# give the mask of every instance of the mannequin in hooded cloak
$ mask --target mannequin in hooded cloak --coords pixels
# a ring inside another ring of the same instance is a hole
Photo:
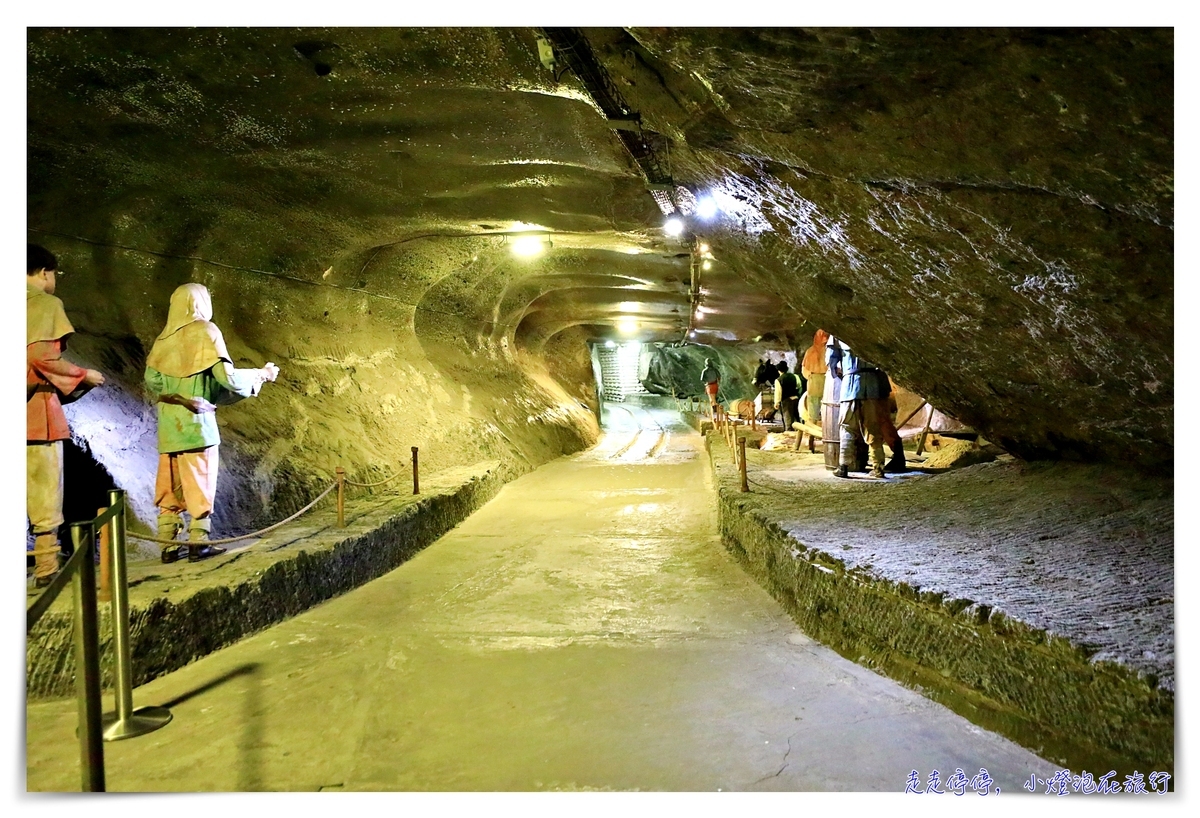
[[[203,544],[208,540],[217,481],[220,437],[215,414],[216,406],[230,404],[257,395],[265,381],[274,381],[279,369],[271,362],[261,369],[235,369],[220,331],[212,321],[211,297],[204,285],[189,283],[178,287],[172,294],[166,326],[155,342],[147,358],[144,384],[157,406],[159,460],[156,485],[156,504],[159,510],[158,529],[159,537],[173,540],[183,527],[181,514],[186,511],[190,518],[188,527],[189,561],[195,561],[224,552],[223,548]],[[166,546],[162,553],[163,562],[172,562],[179,558],[179,546]]]
[[[813,343],[804,354],[801,365],[801,373],[807,382],[807,398],[803,410],[808,420],[815,425],[821,425],[821,404],[827,368],[825,360],[826,346],[829,335],[825,330],[819,329],[815,333]]]
[[[61,300],[53,295],[57,263],[53,254],[37,245],[30,245],[27,282],[27,512],[35,538],[35,582],[43,588],[58,570],[58,529],[63,523],[63,441],[71,437],[63,406],[104,381],[100,373],[80,367],[62,357],[69,337],[74,330],[66,315]]]

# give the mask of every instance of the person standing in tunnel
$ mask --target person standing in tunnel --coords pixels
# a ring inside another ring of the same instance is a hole
[[[188,561],[194,562],[223,553],[225,549],[208,543],[218,473],[220,436],[215,416],[216,407],[257,395],[265,382],[275,380],[280,369],[270,361],[262,368],[235,369],[220,331],[212,321],[211,295],[203,285],[191,283],[178,287],[171,296],[167,323],[147,357],[145,384],[157,407],[159,459],[156,486],[159,538],[174,540],[183,528],[182,513],[186,511],[190,518],[188,529]],[[180,546],[163,546],[161,557],[164,564],[179,560]]]
[[[766,358],[760,360],[755,372],[754,383],[756,388],[760,390],[774,382],[776,375],[776,371]]]
[[[886,375],[877,367],[857,357],[844,342],[830,336],[828,346],[827,374],[842,379],[839,464],[833,475],[848,479],[849,465],[855,461],[855,438],[861,436],[872,449],[872,477],[884,478],[884,457],[885,427],[890,425],[888,402],[890,384]],[[888,441],[893,451],[893,464],[897,459],[903,464],[903,449],[898,436]]]
[[[56,256],[39,245],[27,244],[27,513],[34,534],[35,584],[37,588],[47,587],[58,572],[60,547],[57,531],[63,523],[63,442],[72,436],[62,406],[106,381],[100,372],[80,367],[63,358],[68,337],[75,331],[66,316],[62,301],[54,296],[58,273]]]
[[[775,386],[775,399],[780,409],[785,431],[791,431],[793,423],[800,419],[797,413],[800,394],[800,386],[798,377],[794,373],[790,372],[786,360],[782,360],[777,364],[778,376]]]
[[[807,397],[803,410],[807,421],[817,426],[821,426],[821,404],[826,374],[825,352],[829,335],[824,329],[819,329],[815,333],[813,343],[804,354],[801,365],[801,372],[808,385],[806,393]]]
[[[711,358],[705,358],[705,366],[701,374],[701,379],[703,383],[710,402],[710,407],[715,408],[717,404],[719,387],[720,373]]]

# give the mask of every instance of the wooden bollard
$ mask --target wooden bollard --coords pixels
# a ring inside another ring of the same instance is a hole
[[[418,455],[418,447],[416,446],[411,447],[412,455],[413,481],[413,495],[419,495],[419,478]]]
[[[337,523],[339,527],[345,527],[344,511],[345,497],[345,471],[342,466],[336,467],[337,491]]]
[[[741,493],[749,492],[747,473],[746,452],[746,438],[740,438],[738,442],[738,451],[740,458]]]
[[[99,589],[97,597],[100,601],[111,601],[111,566],[110,551],[111,547],[110,522],[101,527],[99,541],[99,554],[100,564]],[[97,510],[97,517],[108,509],[103,507]]]

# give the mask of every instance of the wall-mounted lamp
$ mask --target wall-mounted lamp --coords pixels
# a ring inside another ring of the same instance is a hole
[[[512,254],[522,257],[533,257],[544,253],[551,244],[548,236],[540,234],[514,236],[510,244]]]
[[[716,201],[710,196],[704,196],[698,199],[696,206],[696,213],[702,219],[707,220],[711,219],[717,215],[719,211]]]

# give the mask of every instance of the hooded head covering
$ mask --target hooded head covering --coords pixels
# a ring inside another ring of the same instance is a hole
[[[828,332],[822,329],[818,329],[815,334],[813,344],[806,352],[802,364],[804,370],[816,374],[826,373],[825,349],[829,336]]]
[[[60,339],[75,332],[66,315],[61,300],[54,296],[45,292],[38,288],[27,284],[27,345],[42,341],[51,341]]]
[[[207,370],[221,360],[232,362],[220,330],[211,322],[212,310],[210,294],[202,284],[190,283],[179,286],[172,294],[166,326],[155,342],[147,358],[147,365],[171,377],[185,378]]]

